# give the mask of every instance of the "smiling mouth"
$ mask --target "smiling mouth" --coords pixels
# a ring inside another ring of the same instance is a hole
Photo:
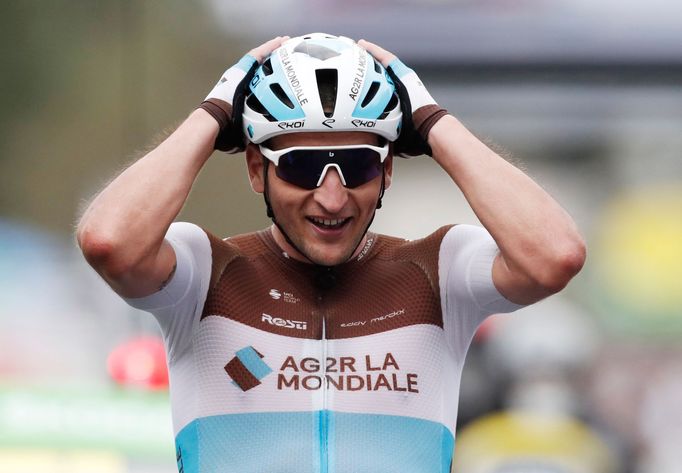
[[[306,217],[309,221],[318,227],[324,229],[339,229],[346,225],[352,218],[334,219],[325,219],[314,217]]]

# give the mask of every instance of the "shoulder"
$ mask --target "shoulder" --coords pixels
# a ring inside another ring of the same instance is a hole
[[[393,236],[385,235],[381,234],[377,235],[378,241],[378,257],[382,258],[401,259],[419,259],[428,256],[437,255],[444,238],[449,231],[453,228],[453,225],[446,225],[438,229],[432,233],[422,238],[414,240],[409,240]]]
[[[262,236],[263,231],[246,233],[233,236],[226,238],[221,238],[210,232],[205,231],[211,248],[212,260],[212,270],[210,287],[212,287],[218,282],[229,265],[238,259],[254,260],[268,251],[267,247]]]
[[[449,225],[440,228],[423,238],[412,240],[408,240],[392,236],[384,235],[377,235],[377,246],[375,259],[381,261],[387,260],[397,262],[408,263],[417,266],[427,278],[433,291],[438,295],[439,289],[439,258],[440,248],[444,238],[453,226]]]
[[[465,259],[479,253],[484,252],[490,256],[494,256],[498,250],[496,243],[488,231],[482,226],[466,224],[461,224],[453,227],[443,235],[439,252],[441,264],[458,259]]]
[[[492,265],[492,260],[498,251],[497,245],[488,231],[482,226],[466,224],[462,224],[453,227],[443,235],[439,252],[439,260],[441,265],[457,267],[460,270],[464,270],[470,267],[471,261],[475,259],[483,259]],[[486,272],[492,268],[485,268]]]
[[[484,227],[473,225],[459,225],[446,235],[441,246],[439,262],[441,269],[441,278],[446,289],[453,298],[461,303],[467,301],[477,308],[480,317],[494,313],[511,312],[523,306],[508,301],[498,290],[493,279],[493,267],[499,251],[497,244],[491,235]]]

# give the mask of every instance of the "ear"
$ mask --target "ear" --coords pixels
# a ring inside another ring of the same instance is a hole
[[[253,190],[258,193],[264,193],[264,168],[263,157],[259,151],[258,147],[252,143],[248,143],[246,147],[246,160],[250,183]]]
[[[384,181],[384,189],[388,189],[390,186],[392,181],[393,159],[392,154],[389,154],[384,161],[384,172],[385,176]]]

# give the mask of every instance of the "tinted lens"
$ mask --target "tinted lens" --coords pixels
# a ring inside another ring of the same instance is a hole
[[[322,173],[327,164],[337,164],[340,168],[348,188],[354,188],[366,183],[380,175],[382,167],[379,154],[373,150],[365,148],[355,148],[357,149],[329,150],[295,150],[284,154],[280,157],[276,172],[278,177],[294,185],[307,189],[315,189]]]
[[[382,170],[382,166],[379,154],[375,151],[370,149],[362,148],[353,150],[346,150],[346,156],[341,157],[340,165],[343,172],[347,187],[354,188],[366,183],[381,175]]]

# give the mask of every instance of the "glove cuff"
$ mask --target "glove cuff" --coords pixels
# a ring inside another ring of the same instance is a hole
[[[415,129],[417,131],[424,141],[427,141],[428,135],[431,129],[438,120],[448,113],[447,110],[435,104],[429,104],[421,107],[414,111],[412,116]]]
[[[201,108],[208,112],[218,123],[221,131],[226,129],[231,124],[232,106],[228,103],[220,99],[212,98],[202,102],[199,108]]]
[[[232,110],[232,106],[223,100],[212,98],[203,102],[199,107],[207,112],[218,122],[220,130],[216,139],[214,146],[217,150],[233,153],[243,151],[243,139],[239,134],[242,130],[234,130],[233,121],[231,117]]]

